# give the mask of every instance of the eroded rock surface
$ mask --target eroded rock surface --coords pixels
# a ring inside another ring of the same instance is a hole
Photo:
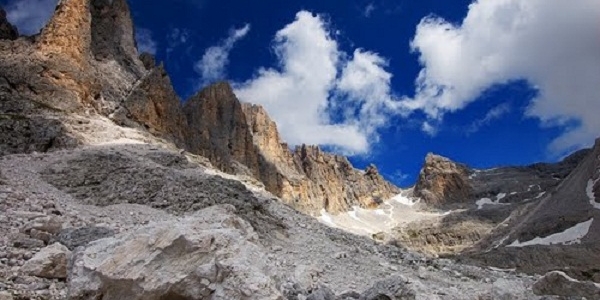
[[[184,219],[177,223],[161,223],[149,225],[130,233],[94,242],[81,252],[76,253],[70,272],[69,289],[69,299],[87,299],[100,297],[105,300],[130,299],[158,300],[163,299],[283,299],[271,278],[264,273],[266,258],[264,251],[257,245],[258,237],[250,224],[235,215],[233,206],[213,206]]]
[[[574,279],[562,272],[558,271],[548,273],[538,280],[533,286],[533,291],[538,295],[552,295],[568,297],[576,296],[579,297],[584,297],[587,299],[600,299],[600,284],[591,282],[582,282]]]

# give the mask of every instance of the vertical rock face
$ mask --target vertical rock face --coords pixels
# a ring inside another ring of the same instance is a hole
[[[137,123],[157,135],[173,141],[179,146],[183,147],[185,143],[185,135],[186,121],[181,110],[180,100],[173,88],[170,79],[163,66],[161,65],[156,67],[152,66],[150,71],[135,87],[125,99],[122,104],[110,117],[119,124],[135,127]]]
[[[463,202],[471,199],[472,188],[468,181],[468,177],[470,172],[466,166],[456,163],[444,157],[429,153],[425,159],[425,163],[420,173],[414,190],[415,196],[420,197],[429,205],[438,206],[450,203]]]
[[[0,39],[4,39],[15,40],[19,35],[17,30],[16,27],[9,23],[6,17],[6,13],[1,7],[0,10]]]
[[[399,192],[398,188],[383,179],[375,167],[371,166],[364,172],[355,169],[345,157],[324,152],[317,146],[304,145],[296,147],[293,152],[289,150],[288,145],[281,140],[276,125],[269,117],[262,107],[248,104],[243,104],[244,111],[252,133],[254,143],[262,159],[259,177],[268,189],[282,198],[288,203],[300,210],[308,212],[317,212],[322,209],[335,213],[351,210],[352,206],[375,207],[384,200],[390,198]],[[270,173],[263,174],[265,170]]]
[[[189,151],[205,156],[216,166],[226,172],[240,172],[238,162],[251,170],[258,170],[258,159],[254,148],[253,139],[241,105],[234,94],[229,84],[222,82],[209,86],[188,100],[183,107],[183,111],[186,117],[189,130],[188,143]]]
[[[91,17],[89,0],[61,0],[56,9],[55,13],[47,25],[42,31],[41,35],[38,41],[38,50],[45,54],[61,55],[73,60],[77,64],[82,67],[88,63],[89,59],[91,39]]]

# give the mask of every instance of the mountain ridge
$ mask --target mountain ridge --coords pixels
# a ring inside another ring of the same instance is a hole
[[[285,147],[262,147],[269,144],[284,145],[278,133],[261,133],[260,130],[277,130],[275,126],[259,126],[273,123],[262,108],[244,109],[227,82],[214,83],[182,102],[173,89],[169,77],[162,64],[157,65],[149,54],[138,55],[133,36],[133,26],[126,1],[64,0],[59,3],[54,15],[38,36],[12,41],[8,38],[4,43],[6,55],[14,59],[15,65],[0,67],[8,82],[7,91],[12,91],[14,86],[24,85],[35,92],[13,106],[25,107],[19,114],[23,116],[38,115],[42,121],[48,109],[57,114],[97,114],[107,117],[119,125],[141,129],[172,142],[179,147],[208,158],[213,165],[225,172],[253,177],[262,182],[268,190],[299,210],[314,214],[323,209],[333,212],[347,211],[353,206],[372,207],[398,193],[399,189],[372,170],[364,173],[355,169],[345,157],[325,153],[315,146],[302,146],[293,151]],[[63,139],[70,140],[64,144],[78,144],[77,139],[66,133],[58,123],[47,127],[55,128],[55,136],[48,137],[47,146],[33,147],[38,150],[63,147],[52,142]],[[30,69],[43,68],[38,77],[29,78]],[[25,108],[26,104],[34,102],[43,105],[37,109]],[[14,71],[21,73],[22,77],[12,79]],[[330,185],[317,184],[321,180],[327,180]],[[15,144],[25,145],[28,141],[15,141]],[[19,126],[22,121],[11,120]],[[25,67],[18,62],[26,60]],[[268,160],[275,157],[283,159]]]

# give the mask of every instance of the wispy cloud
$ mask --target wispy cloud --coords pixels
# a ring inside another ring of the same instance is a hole
[[[30,35],[37,34],[44,27],[51,17],[58,2],[58,0],[13,0],[8,2],[8,3],[5,7],[7,14],[7,18],[12,24],[16,26],[21,34]]]
[[[374,3],[370,3],[364,8],[363,13],[363,15],[368,18],[371,17],[372,13],[375,11],[376,7]]]
[[[511,107],[508,103],[504,103],[490,109],[485,116],[472,122],[470,126],[466,130],[465,132],[467,135],[472,134],[478,131],[483,127],[488,125],[495,120],[499,119],[503,116],[511,111]]]
[[[244,27],[237,29],[231,30],[228,37],[217,45],[207,48],[201,60],[196,63],[195,68],[197,72],[201,75],[201,85],[203,86],[217,80],[225,79],[226,73],[226,68],[229,62],[229,54],[233,48],[236,42],[245,37],[251,29],[250,24],[246,24]]]
[[[190,30],[183,28],[173,28],[169,33],[166,38],[167,42],[166,52],[167,56],[167,59],[169,59],[170,55],[176,48],[188,43],[190,35]]]
[[[141,28],[136,28],[135,36],[138,49],[140,53],[146,52],[155,55],[157,51],[157,42],[153,38],[153,34],[149,29]]]

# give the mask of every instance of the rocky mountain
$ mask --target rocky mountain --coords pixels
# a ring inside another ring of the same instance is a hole
[[[491,264],[506,268],[517,268],[529,272],[541,273],[556,270],[562,270],[572,277],[600,282],[600,270],[597,265],[600,260],[600,233],[599,229],[600,205],[596,200],[600,190],[600,141],[597,140],[592,150],[587,153],[574,170],[554,188],[535,201],[529,203],[517,213],[512,214],[506,226],[494,229],[488,239],[484,240],[473,249],[464,254],[465,260],[475,259],[481,263]]]
[[[348,211],[352,206],[371,207],[397,193],[398,189],[379,175],[373,166],[365,172],[354,169],[346,158],[326,153],[313,146],[303,146],[292,152],[278,135],[276,127],[264,110],[241,104],[227,83],[217,83],[197,93],[182,105],[162,65],[157,65],[149,54],[138,55],[133,36],[133,28],[126,1],[69,0],[60,2],[52,19],[38,36],[20,38],[13,42],[16,32],[3,16],[2,21],[5,39],[0,50],[5,58],[1,63],[3,117],[1,129],[6,140],[1,153],[17,153],[31,151],[45,151],[56,148],[72,147],[82,142],[75,132],[71,132],[64,126],[68,114],[95,114],[107,117],[119,125],[141,129],[173,143],[179,147],[208,158],[213,165],[225,172],[252,177],[262,182],[267,190],[280,197],[287,203],[305,212],[317,213],[322,209],[333,212]],[[325,179],[331,184],[323,185]]]
[[[579,280],[598,280],[597,205],[600,143],[591,151],[581,151],[556,164],[476,170],[437,155],[428,155],[416,186],[404,192],[383,179],[374,165],[357,171],[345,157],[328,153],[316,146],[300,145],[292,149],[281,139],[276,126],[262,107],[238,101],[230,85],[224,82],[211,85],[181,103],[162,64],[136,49],[129,9],[126,0],[61,0],[47,26],[36,36],[21,36],[0,12],[0,233],[0,299],[103,299],[197,300],[204,299],[374,300],[379,299],[559,299],[548,295],[600,298],[600,286]],[[564,270],[543,276],[490,268],[488,264],[537,274],[556,269]],[[383,223],[388,230],[371,238],[360,234],[373,233]],[[349,224],[355,227],[356,236],[340,229]],[[443,254],[468,264],[439,257]]]
[[[392,239],[412,249],[433,255],[457,258],[463,262],[540,274],[557,270],[564,271],[567,277],[600,282],[600,272],[598,268],[600,240],[595,229],[596,209],[595,194],[598,190],[600,143],[598,140],[593,149],[579,150],[556,164],[540,163],[522,167],[503,167],[486,170],[477,170],[443,157],[431,154],[426,157],[424,165],[414,189],[413,196],[418,197],[430,209],[440,209],[448,212],[437,217],[406,224],[378,237],[382,239]]]

